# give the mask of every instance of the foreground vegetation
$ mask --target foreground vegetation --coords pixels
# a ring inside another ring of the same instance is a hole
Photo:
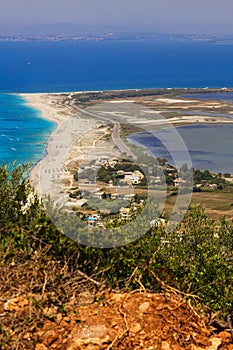
[[[61,305],[71,296],[69,291],[80,273],[89,278],[99,288],[110,288],[116,290],[130,291],[143,288],[152,291],[170,290],[180,293],[206,309],[218,312],[223,319],[233,312],[233,222],[228,223],[222,218],[219,222],[215,222],[206,216],[204,210],[199,207],[195,207],[188,211],[182,224],[172,233],[167,234],[163,227],[152,228],[144,236],[132,243],[118,248],[104,249],[99,249],[81,245],[71,240],[60,232],[52,223],[38,197],[33,193],[33,189],[23,175],[28,170],[28,166],[16,166],[10,167],[3,164],[0,168],[0,263],[2,271],[7,267],[27,266],[28,282],[24,281],[25,291],[30,292],[36,288],[37,294],[45,291],[57,293],[56,300]],[[12,286],[9,278],[1,286],[2,291],[7,290]]]

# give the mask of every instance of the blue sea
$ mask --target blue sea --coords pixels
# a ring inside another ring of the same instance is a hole
[[[22,98],[12,93],[23,92],[48,92],[79,91],[144,88],[191,87],[197,88],[204,87],[233,87],[233,45],[223,45],[194,42],[144,40],[142,41],[70,42],[0,42],[0,139],[1,143],[0,158],[7,163],[16,160],[20,162],[36,162],[42,157],[46,150],[46,143],[55,127],[54,123],[44,120],[41,116],[39,111],[27,106]],[[212,145],[210,143],[207,152],[213,156]],[[222,144],[222,139],[218,137],[218,143]],[[193,136],[194,128],[192,132],[188,131],[189,135]],[[228,156],[224,164],[228,164]],[[232,126],[227,127],[232,131]],[[228,148],[225,153],[229,154]],[[224,158],[224,153],[220,156]]]
[[[55,130],[55,124],[41,117],[40,112],[26,105],[25,100],[16,95],[0,94],[0,156],[2,161],[6,164],[16,161],[21,164],[30,162],[34,164],[45,154],[46,146],[51,133]]]
[[[233,87],[233,45],[221,45],[196,42],[149,40],[141,41],[66,42],[0,42],[0,92],[53,92],[93,90],[126,89],[134,88],[173,87]]]

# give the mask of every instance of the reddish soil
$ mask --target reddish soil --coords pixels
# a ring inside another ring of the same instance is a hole
[[[66,307],[66,312],[57,306],[43,308],[34,301],[39,299],[38,295],[23,296],[10,299],[6,302],[0,303],[0,320],[2,324],[1,333],[11,338],[6,344],[0,339],[1,349],[27,349],[45,350],[49,349],[64,350],[108,350],[112,349],[125,350],[179,350],[183,349],[194,350],[206,349],[211,350],[223,349],[233,350],[232,334],[225,331],[217,334],[213,328],[205,326],[205,321],[188,302],[176,295],[164,294],[155,294],[143,292],[137,292],[129,294],[116,294],[103,292],[94,298],[76,300],[71,298],[70,303]],[[36,306],[40,315],[35,323],[28,320],[29,315],[35,313]],[[20,323],[22,327],[16,327]],[[29,327],[25,326],[28,321]]]

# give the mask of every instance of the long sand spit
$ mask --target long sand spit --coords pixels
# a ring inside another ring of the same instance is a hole
[[[65,172],[64,163],[71,148],[73,143],[82,138],[82,135],[87,132],[90,128],[95,126],[95,121],[84,118],[75,111],[68,104],[66,105],[63,97],[59,94],[20,94],[27,102],[31,106],[41,111],[41,116],[55,122],[57,126],[48,143],[45,155],[36,165],[31,171],[30,176],[32,183],[40,194],[50,193],[54,198],[59,198],[62,191],[62,187],[60,179],[61,175]]]
[[[61,176],[65,171],[65,162],[73,144],[82,139],[84,134],[95,128],[100,121],[100,118],[95,118],[90,115],[85,115],[88,113],[82,113],[82,109],[72,107],[72,97],[73,93],[68,94],[50,93],[35,93],[31,94],[20,94],[27,102],[31,106],[41,112],[42,117],[57,123],[57,128],[51,136],[47,146],[45,155],[36,165],[31,171],[30,176],[32,183],[36,188],[39,193],[52,193],[53,197],[60,198],[62,191]],[[208,123],[206,116],[198,115],[178,117],[166,120],[156,117],[156,111],[151,111],[155,113],[155,120],[153,115],[142,118],[142,123],[150,124],[150,128],[154,130],[158,128],[169,126],[169,124],[182,125],[204,123]],[[211,122],[218,123],[232,123],[233,119],[215,117]],[[134,121],[134,125],[140,122],[140,118]],[[109,113],[107,118],[112,119]],[[164,101],[164,106],[166,109],[166,101]],[[122,122],[121,117],[117,122]]]

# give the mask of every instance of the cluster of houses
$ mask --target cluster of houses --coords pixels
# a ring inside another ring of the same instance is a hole
[[[104,191],[97,191],[93,193],[93,197],[99,199],[106,199],[106,198],[114,200],[119,199],[124,199],[122,200],[130,201],[134,199],[135,198],[135,194],[132,193],[126,194],[125,195],[118,192],[108,193],[107,193]]]
[[[178,178],[173,181],[175,187],[179,187],[186,183],[186,181],[180,178]]]
[[[85,219],[87,223],[89,229],[91,229],[94,227],[104,228],[104,226],[105,226],[101,216],[99,213],[95,213],[87,216]],[[132,218],[132,214],[136,212],[134,211],[137,211],[137,207],[133,206],[131,207],[121,207],[119,213],[119,219],[120,219],[124,222],[128,221]],[[166,220],[162,218],[157,218],[153,220],[151,220],[150,225],[151,227],[155,227],[166,226]]]
[[[204,183],[197,183],[195,186],[196,189],[203,190],[201,189],[208,190],[215,190],[222,189],[222,186],[215,183],[211,184],[207,182],[202,182]]]
[[[100,156],[100,159],[96,161],[97,166],[98,165],[101,165],[107,168],[110,167],[114,168],[117,163],[119,162],[119,159],[115,158],[109,159],[110,158],[106,156],[102,156],[101,158]]]
[[[132,172],[126,172],[122,170],[118,170],[116,174],[122,177],[119,181],[127,184],[130,185],[136,185],[141,183],[141,182],[144,178],[145,177],[143,173],[142,175],[142,172],[138,170],[136,170]]]
[[[103,222],[100,214],[91,214],[86,217],[86,221],[89,228],[98,227],[104,227],[104,223]],[[122,207],[119,212],[119,218],[123,220],[123,221],[127,221],[130,220],[131,216],[131,210],[130,208]]]
[[[96,213],[96,214],[89,215],[86,219],[86,221],[89,229],[90,228],[91,228],[95,226],[104,228],[104,223],[102,222],[100,214]]]
[[[92,214],[90,214],[85,217],[85,221],[86,221],[89,228],[97,227],[101,227],[103,228],[105,226],[101,215],[102,214],[96,213]],[[119,211],[119,219],[124,220],[122,221],[127,221],[131,219],[132,211],[136,209],[135,208],[121,207]]]
[[[111,159],[105,155],[88,164],[82,164],[79,169],[83,172],[83,177],[78,179],[78,186],[75,191],[69,193],[69,206],[77,208],[79,212],[83,214],[89,228],[96,227],[104,227],[104,222],[103,218],[106,213],[101,210],[93,214],[93,211],[88,210],[88,199],[93,198],[100,200],[106,199],[109,200],[124,200],[128,202],[126,205],[119,203],[119,208],[116,217],[124,222],[130,220],[137,210],[136,205],[136,195],[128,190],[135,185],[140,185],[145,178],[145,176],[142,171],[136,169],[134,164],[127,166],[125,162],[116,158]],[[165,169],[167,173],[174,179],[174,186],[178,187],[183,185],[185,181],[179,178],[177,172],[176,168],[167,164],[148,167],[148,177],[151,182],[157,184],[162,183],[160,171],[163,173]],[[90,176],[88,171],[92,170],[97,173],[101,166],[107,169],[112,168],[109,174],[114,174],[114,178],[103,184],[99,179],[99,187],[96,189],[96,184]],[[155,221],[151,222],[151,226],[158,226],[166,224],[163,219],[155,219]],[[118,187],[116,188],[113,182],[114,179],[117,179]],[[79,191],[81,187],[83,191]]]

